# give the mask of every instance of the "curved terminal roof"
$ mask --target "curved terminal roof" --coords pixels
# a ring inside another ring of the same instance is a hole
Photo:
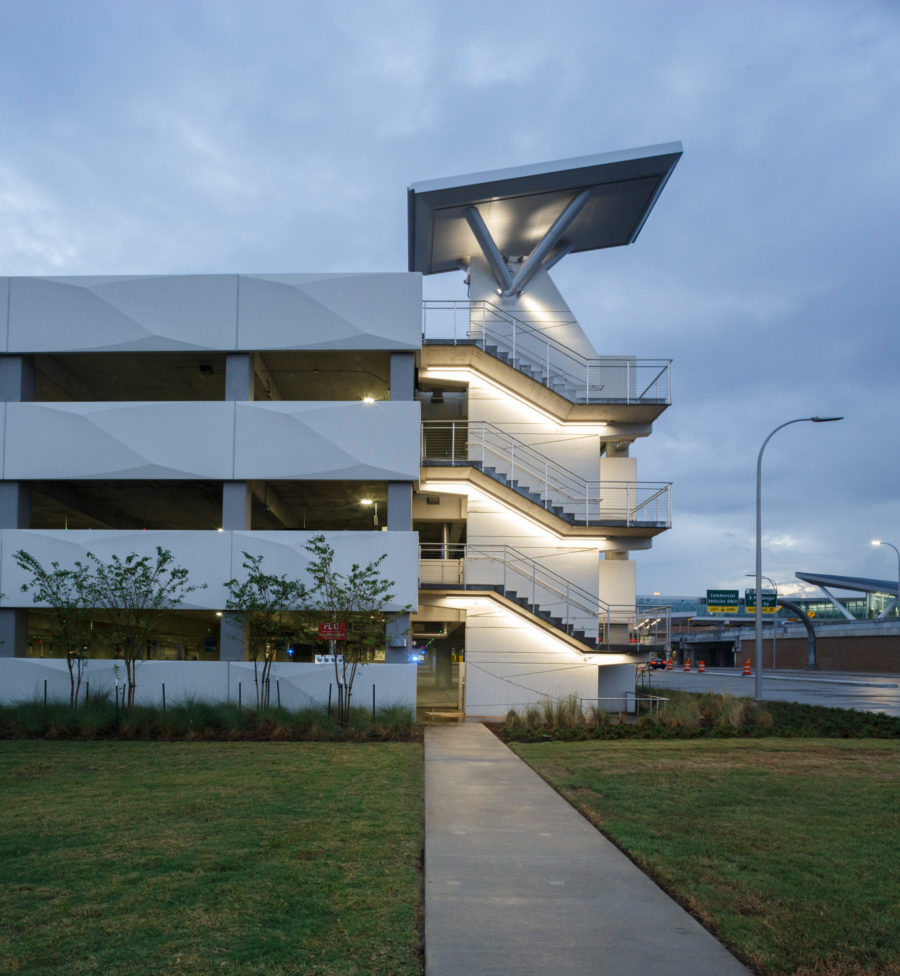
[[[502,255],[523,256],[530,254],[559,216],[581,191],[590,190],[590,197],[565,232],[566,253],[630,244],[635,240],[682,153],[681,143],[674,143],[466,175],[411,184],[408,191],[409,223],[409,270],[432,274],[455,270],[481,250],[465,216],[466,208],[476,206]]]
[[[818,574],[806,572],[796,572],[795,575],[800,579],[814,585],[867,593],[877,593],[896,594],[898,590],[898,581],[892,581],[846,576]]]

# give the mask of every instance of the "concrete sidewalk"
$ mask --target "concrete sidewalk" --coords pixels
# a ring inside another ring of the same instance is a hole
[[[426,896],[426,976],[506,975],[551,976],[606,974],[621,976],[749,976],[749,972],[728,951],[481,724],[428,727],[425,738],[426,792],[425,892]]]

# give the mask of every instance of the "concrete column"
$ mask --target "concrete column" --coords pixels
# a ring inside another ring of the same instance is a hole
[[[254,358],[249,354],[228,354],[226,358],[226,388],[225,399],[229,401],[245,401],[254,399],[254,385],[255,381]]]
[[[242,531],[249,530],[251,526],[251,516],[252,494],[246,482],[233,482],[223,482],[222,522],[222,528],[226,530],[237,530]]]
[[[389,482],[387,494],[387,513],[386,522],[389,531],[410,531],[412,526],[412,484],[408,482]]]
[[[242,615],[237,613],[226,613],[222,616],[220,624],[219,657],[220,661],[241,661],[248,659],[247,636],[243,624]]]
[[[222,516],[222,529],[245,531],[251,528],[252,495],[247,483],[243,481],[225,481],[223,485]],[[254,356],[250,354],[228,354],[226,358],[226,382],[225,399],[229,401],[250,401],[254,400],[255,374]],[[224,613],[221,619],[219,647],[221,660],[241,661],[247,658],[247,636],[244,629],[242,615],[233,613]]]
[[[34,397],[34,367],[32,357],[22,356],[0,356],[0,400],[7,402],[31,402]]]
[[[617,457],[629,457],[629,442],[625,441],[608,441],[606,448],[606,456],[610,458]]]
[[[34,399],[34,371],[33,358],[25,356],[0,356],[0,402],[26,402]],[[30,489],[27,483],[4,481],[0,483],[0,528],[28,528],[30,523]],[[0,610],[0,657],[24,657],[27,653],[27,610],[11,608]]]
[[[414,399],[415,360],[413,352],[392,352],[390,358],[390,400],[404,400],[409,401]]]
[[[452,687],[452,663],[451,648],[441,648],[434,649],[435,659],[435,688],[438,690],[450,690]]]
[[[389,621],[386,627],[386,663],[409,663],[411,631],[410,614],[400,614],[396,619]]]

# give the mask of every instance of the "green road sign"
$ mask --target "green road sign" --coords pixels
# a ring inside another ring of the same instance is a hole
[[[778,612],[776,591],[762,590],[762,603],[761,612],[764,614],[774,614]],[[745,589],[745,612],[755,614],[756,604],[755,588],[750,589]]]
[[[739,590],[707,590],[707,613],[725,613],[736,614],[739,610]]]

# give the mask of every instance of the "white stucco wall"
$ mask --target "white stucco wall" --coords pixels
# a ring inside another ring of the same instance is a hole
[[[190,697],[216,702],[237,701],[241,683],[241,701],[249,707],[255,700],[253,665],[248,662],[196,662],[147,661],[136,664],[136,704],[161,704],[164,683],[167,705],[174,705]],[[0,658],[0,703],[42,700],[46,679],[48,700],[69,701],[70,682],[66,661],[59,659]],[[270,702],[275,705],[280,691],[281,705],[290,709],[327,704],[330,684],[334,684],[334,666],[330,664],[277,663],[272,666],[270,681]],[[414,709],[416,700],[416,664],[371,664],[359,666],[353,688],[352,706],[371,707],[374,684],[376,707],[398,704]],[[105,692],[112,694],[117,681],[121,687],[124,677],[123,663],[110,660],[89,660],[83,679],[90,683],[90,693]]]
[[[561,700],[572,694],[585,698],[597,698],[597,665],[560,642],[548,637],[543,630],[525,624],[487,600],[482,605],[469,608],[466,614],[465,712],[472,716],[504,716],[510,708],[522,709],[532,703],[538,703],[546,696]]]

